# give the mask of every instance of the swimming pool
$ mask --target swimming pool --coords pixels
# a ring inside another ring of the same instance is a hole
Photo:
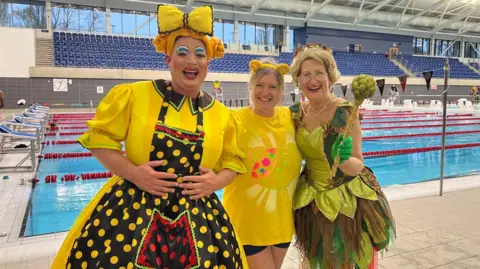
[[[59,179],[65,174],[78,174],[89,172],[102,172],[107,171],[92,157],[65,159],[42,160],[39,169],[39,183],[35,185],[22,229],[23,236],[31,236],[65,231],[69,230],[74,221],[81,211],[107,179],[67,182],[60,182],[48,184],[43,182],[47,175],[57,174]],[[417,114],[412,117],[403,116],[395,117],[398,113],[373,113],[365,114],[365,118],[362,122],[363,134],[367,139],[363,142],[363,152],[400,149],[416,148],[441,145],[441,137],[434,134],[441,132],[441,127],[413,128],[419,125],[424,126],[441,124],[441,118],[431,114]],[[440,171],[440,151],[427,152],[371,158],[365,160],[366,165],[373,169],[381,185],[386,186],[411,183],[438,179]],[[480,147],[447,150],[445,156],[445,176],[449,177],[480,173]],[[447,127],[447,132],[457,132],[468,131],[471,133],[448,135],[446,141],[448,145],[480,143],[480,117],[458,115],[449,117],[447,124],[463,124]],[[52,145],[50,141],[67,140],[74,140],[78,136],[47,136],[50,145],[45,145],[43,151],[44,155],[48,153],[88,152],[78,144]],[[401,135],[403,134],[432,134],[423,136],[395,139],[385,139],[381,138],[368,140],[368,138],[389,135]],[[84,124],[80,121],[63,121],[58,125],[78,123]],[[399,126],[409,126],[412,128],[391,128]],[[83,130],[61,130],[66,132]],[[377,129],[387,127],[391,129]],[[220,198],[222,192],[218,191]]]

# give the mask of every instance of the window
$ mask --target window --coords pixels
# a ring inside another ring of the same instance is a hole
[[[223,21],[220,19],[215,19],[214,22],[214,35],[221,40],[223,40]]]
[[[123,34],[124,34],[134,35],[135,33],[134,32],[136,28],[136,12],[134,11],[126,10],[122,10],[122,26]]]
[[[151,37],[155,37],[158,33],[157,19],[157,15],[156,13],[152,13],[149,15],[154,17],[153,18],[150,22],[149,25],[150,31],[150,35]]]
[[[238,24],[238,41],[240,45],[246,44],[245,34],[246,32],[246,27],[245,22],[239,21]]]
[[[226,20],[224,20],[223,23],[223,41],[226,43],[233,43],[235,42],[234,37],[234,21]],[[238,33],[240,38],[240,30]],[[240,23],[239,26],[240,28]]]
[[[122,20],[122,11],[117,9],[111,9],[110,12],[110,17],[111,31],[112,33],[121,34],[123,33],[122,26],[123,25]]]
[[[150,26],[148,22],[148,21],[150,18],[150,12],[145,12],[137,11],[136,14],[136,30],[137,28],[136,35],[139,36],[150,36]],[[151,19],[155,22],[157,21],[155,19]]]
[[[430,53],[430,39],[428,38],[414,38],[413,41],[413,53],[419,55],[429,55]]]

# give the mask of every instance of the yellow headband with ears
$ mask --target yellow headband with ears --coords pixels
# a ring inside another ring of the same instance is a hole
[[[283,64],[276,65],[268,63],[263,63],[258,60],[251,60],[249,64],[250,69],[252,72],[256,72],[258,70],[262,68],[268,68],[273,69],[279,72],[282,76],[288,74],[289,70],[289,66],[286,64],[281,63]]]

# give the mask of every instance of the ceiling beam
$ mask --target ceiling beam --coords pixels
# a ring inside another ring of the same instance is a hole
[[[447,11],[450,13],[454,12],[463,8],[471,5],[470,3],[466,3],[468,4],[461,5],[455,8],[452,8],[454,9]]]
[[[406,11],[408,8],[412,0],[409,0],[402,13],[402,14],[397,22],[395,29],[399,30],[398,29],[400,24],[402,19],[403,19],[403,17],[406,12]]]
[[[400,4],[404,2],[404,0],[396,0],[396,3],[392,3],[392,4],[387,11],[388,12],[390,12],[396,8],[400,6]],[[408,3],[407,6],[408,8]]]
[[[266,0],[257,0],[252,7],[250,11],[250,15],[254,15],[260,8]]]
[[[480,27],[480,24],[474,24],[470,26],[462,29],[457,33],[457,37],[459,35],[462,35],[476,28]]]
[[[466,9],[461,12],[466,12],[466,13],[458,15],[451,19],[450,19],[443,23],[439,25],[433,29],[431,34],[433,35],[437,32],[452,24],[452,23],[463,19],[464,18],[469,16],[475,12],[476,12],[477,8],[478,7],[473,8],[469,8],[467,7]],[[469,9],[469,11],[466,10]]]
[[[358,10],[358,12],[357,17],[353,20],[356,21],[360,18],[361,12],[365,3],[365,0],[363,0]]]
[[[434,8],[439,8],[445,4],[446,4],[446,0],[439,0],[437,1],[422,11],[407,19],[402,20],[399,25],[397,23],[397,28],[404,25],[407,21],[410,23],[428,12]]]
[[[306,14],[305,21],[306,22],[313,16],[318,13],[318,12],[332,1],[333,0],[326,0],[323,2],[318,6],[314,9],[310,8],[309,12]],[[313,5],[313,0],[312,3]]]
[[[442,20],[450,5],[452,1],[453,0],[449,0],[449,1],[444,11],[439,19],[436,24],[435,27],[432,28],[434,28],[438,26]]]
[[[186,7],[189,12],[192,8],[194,0],[188,0],[186,6]]]
[[[366,14],[360,17],[358,17],[354,20],[353,25],[355,25],[357,24],[368,17],[369,16],[380,9],[384,6],[393,1],[394,0],[385,0],[381,2],[375,7],[375,8],[371,10]]]

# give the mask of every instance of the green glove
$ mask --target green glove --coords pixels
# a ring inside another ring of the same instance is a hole
[[[335,143],[333,144],[331,154],[332,159],[335,160],[335,159],[337,155],[337,151],[338,149],[338,154],[340,157],[340,164],[347,160],[351,157],[352,153],[352,139],[350,136],[345,139],[343,134],[339,134],[339,135]],[[342,142],[343,140],[343,144],[341,144]]]

